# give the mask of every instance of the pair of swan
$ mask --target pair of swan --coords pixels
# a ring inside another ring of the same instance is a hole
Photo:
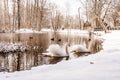
[[[44,55],[54,57],[68,57],[68,59],[70,54],[68,53],[72,53],[76,56],[80,56],[86,53],[90,53],[90,52],[87,48],[82,45],[76,45],[69,47],[69,45],[67,42],[62,48],[60,45],[56,44],[52,44],[48,47],[47,51],[49,52],[45,53],[41,53]],[[68,49],[69,49],[69,50],[68,51]]]

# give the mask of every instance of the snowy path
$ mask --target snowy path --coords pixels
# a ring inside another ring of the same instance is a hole
[[[103,36],[106,39],[103,45],[103,47],[104,49],[100,52],[96,54],[90,55],[86,57],[82,57],[75,59],[74,59],[67,61],[63,61],[57,64],[53,65],[45,65],[34,68],[33,69],[29,71],[25,71],[10,73],[0,73],[0,80],[120,80],[120,36],[119,38],[120,31],[115,31],[113,32]]]

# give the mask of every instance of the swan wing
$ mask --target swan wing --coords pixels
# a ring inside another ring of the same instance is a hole
[[[85,46],[81,45],[75,45],[71,47],[71,52],[88,52],[89,51]]]
[[[47,50],[48,52],[49,50],[49,54],[52,56],[65,56],[65,53],[61,46],[60,46],[57,44],[51,44]]]

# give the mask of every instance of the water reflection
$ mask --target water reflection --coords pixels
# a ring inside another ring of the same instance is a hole
[[[63,60],[64,59],[66,58],[64,57],[57,57],[49,56],[45,56],[44,58],[45,64],[55,64]]]

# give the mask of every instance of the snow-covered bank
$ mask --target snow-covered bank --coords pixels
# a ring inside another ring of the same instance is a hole
[[[76,59],[74,59],[67,61],[63,61],[54,65],[45,65],[34,68],[33,69],[29,71],[25,71],[10,73],[0,73],[0,80],[103,80],[119,80],[120,78],[120,44],[120,36],[119,38],[120,31],[114,31],[114,32],[106,34],[107,35],[101,36],[105,39],[106,39],[103,45],[103,50],[100,52],[96,54],[90,55],[85,57],[81,57]]]
[[[15,31],[15,33],[43,33],[41,31],[37,31],[32,29],[25,28],[21,28],[21,29]]]
[[[87,30],[83,30],[73,29],[67,29],[61,30],[63,29],[59,29],[56,31],[62,34],[68,34],[68,33],[73,35],[74,34],[80,34],[78,35],[83,34],[88,34],[88,31]],[[44,29],[44,28],[40,30],[43,32],[54,32],[54,30],[48,29]]]
[[[0,42],[0,54],[3,53],[17,52],[20,52],[18,51],[23,52],[29,50],[29,46],[26,44],[20,42],[18,43],[10,43],[4,42]]]

